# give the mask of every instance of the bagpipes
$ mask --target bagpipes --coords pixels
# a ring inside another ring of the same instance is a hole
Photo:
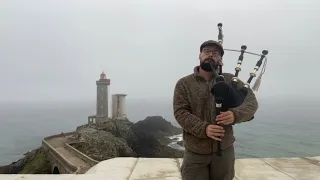
[[[257,91],[260,85],[262,75],[265,71],[267,59],[266,55],[268,54],[268,50],[263,50],[261,54],[253,53],[246,51],[247,47],[246,45],[242,45],[241,50],[225,49],[223,51],[231,51],[240,52],[240,55],[238,59],[237,65],[235,69],[235,74],[232,79],[231,84],[225,81],[222,71],[222,65],[218,65],[218,75],[216,78],[216,84],[212,87],[211,92],[214,96],[216,107],[216,116],[218,116],[221,112],[228,111],[229,108],[234,108],[240,106],[243,102],[248,92],[249,87],[250,89],[250,84],[254,77],[256,77],[256,74],[262,64],[264,58],[265,60],[261,72],[254,85],[251,89]],[[237,88],[239,79],[238,76],[241,69],[241,65],[243,61],[245,53],[260,56],[260,58],[257,63],[250,75],[249,79],[245,82],[243,87]],[[223,44],[222,23],[219,23],[218,26],[219,32],[218,37],[218,41],[221,45]],[[221,144],[219,140],[218,144],[218,148],[217,155],[221,157]],[[254,117],[250,118],[253,119]]]

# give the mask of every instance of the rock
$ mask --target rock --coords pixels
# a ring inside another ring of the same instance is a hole
[[[177,144],[181,146],[183,146],[183,141],[178,141]]]
[[[132,125],[132,129],[133,129],[136,131],[141,130],[146,133],[150,133],[154,135],[158,138],[160,137],[171,136],[179,134],[182,134],[182,129],[174,126],[169,122],[160,116],[148,116],[145,120],[141,121],[138,122]]]
[[[92,158],[99,161],[117,157],[148,157],[171,158],[179,158],[183,157],[183,152],[178,150],[173,149],[167,146],[171,141],[168,137],[182,133],[182,129],[174,126],[160,116],[149,116],[144,120],[140,121],[135,124],[126,119],[122,120],[110,120],[105,122],[99,127],[85,124],[77,127],[75,135],[67,139],[71,145]],[[16,162],[14,162],[9,165],[0,167],[0,174],[51,174],[51,168],[47,158],[46,150],[38,148],[25,154],[25,156]]]
[[[26,159],[25,157],[22,158],[18,160],[19,161],[14,162],[9,165],[4,166],[0,167],[0,174],[18,174],[23,169]]]
[[[116,157],[130,157],[135,156],[135,154],[132,149],[128,146],[126,142],[123,138],[114,136],[112,133],[103,130],[99,130],[92,128],[89,127],[85,129],[84,128],[79,131],[78,132],[80,136],[80,138],[84,138],[84,142],[71,144],[69,144],[78,149],[92,158],[99,161],[105,160]]]
[[[80,126],[77,129],[78,139],[84,138],[84,143],[71,144],[76,148],[96,160],[104,160],[116,157],[165,157],[169,158],[177,157],[181,157],[181,152],[166,146],[172,141],[167,137],[174,135],[181,134],[182,130],[174,126],[169,122],[159,116],[149,116],[145,120],[133,123],[128,120],[111,120],[104,122],[100,127]]]
[[[175,150],[175,149],[165,146],[164,146],[162,150],[155,155],[155,157],[160,158],[183,158],[184,152],[184,151]]]
[[[51,173],[51,167],[49,162],[48,162],[46,153],[43,148],[38,148],[34,150],[25,154],[25,156],[16,162],[14,162],[9,165],[0,167],[0,174],[46,174]]]

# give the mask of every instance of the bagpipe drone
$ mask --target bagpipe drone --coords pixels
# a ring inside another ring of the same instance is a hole
[[[263,66],[260,74],[252,88],[252,90],[257,91],[260,85],[262,75],[265,71],[265,66],[266,66],[268,50],[263,50],[261,54],[252,53],[247,51],[247,45],[242,45],[241,50],[225,49],[222,50],[226,51],[231,51],[240,52],[240,56],[239,56],[234,76],[231,82],[232,83],[226,82],[222,71],[222,67],[221,63],[218,67],[218,75],[216,78],[216,84],[212,87],[211,92],[214,96],[216,107],[216,116],[218,116],[221,112],[228,111],[229,108],[234,108],[240,106],[246,98],[251,81],[252,81],[259,69],[262,64],[263,63]],[[239,88],[238,85],[239,80],[238,76],[241,69],[241,65],[243,61],[245,53],[253,55],[260,56],[260,58],[257,62],[247,81],[244,82],[244,86]],[[222,23],[219,23],[218,26],[219,32],[218,37],[218,41],[222,47],[223,42]],[[218,144],[218,148],[217,155],[221,157],[221,144],[219,140]],[[265,59],[264,63],[262,61]]]

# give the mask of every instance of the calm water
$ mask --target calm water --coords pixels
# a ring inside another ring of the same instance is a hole
[[[269,100],[259,100],[260,106],[255,119],[248,123],[239,124],[235,126],[236,144],[236,153],[237,158],[252,157],[282,157],[305,156],[313,156],[320,155],[320,121],[318,116],[320,108],[320,103],[316,100],[302,100],[277,99],[273,101]],[[94,102],[88,103],[78,103],[52,103],[30,104],[0,104],[0,165],[11,163],[21,157],[24,153],[41,145],[41,141],[43,137],[62,132],[73,131],[77,126],[87,122],[87,116],[95,113],[95,106]],[[129,119],[135,122],[143,119],[149,115],[160,115],[177,125],[172,114],[171,100],[164,102],[140,101],[135,101],[128,98],[127,103],[127,110]]]

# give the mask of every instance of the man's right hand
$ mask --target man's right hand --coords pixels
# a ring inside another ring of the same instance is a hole
[[[223,127],[216,125],[208,125],[206,129],[206,134],[208,137],[218,141],[221,141],[221,137],[225,136],[224,135],[225,129],[224,131]]]

